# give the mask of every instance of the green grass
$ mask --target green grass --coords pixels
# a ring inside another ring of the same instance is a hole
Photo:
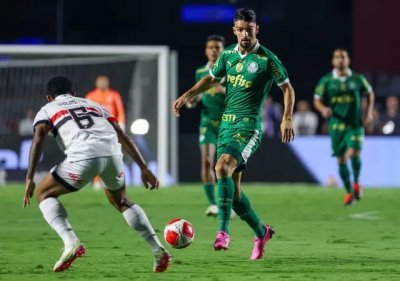
[[[87,245],[87,254],[75,262],[69,271],[54,274],[51,270],[60,253],[61,241],[43,219],[35,202],[27,209],[21,208],[23,186],[10,186],[0,189],[0,280],[42,280],[209,280],[213,281],[226,280],[341,280],[400,280],[400,228],[399,207],[400,189],[369,189],[365,191],[365,198],[357,204],[346,208],[342,206],[343,190],[301,186],[291,187],[287,186],[249,185],[245,184],[244,189],[251,199],[253,205],[265,222],[273,225],[277,232],[268,245],[266,257],[261,261],[249,261],[253,235],[249,228],[238,217],[232,221],[231,228],[232,243],[230,249],[224,252],[214,252],[212,246],[216,233],[217,219],[203,216],[206,205],[201,187],[196,185],[175,187],[152,192],[141,189],[129,189],[129,198],[143,206],[160,237],[167,221],[176,217],[182,217],[192,222],[197,233],[194,242],[190,247],[180,250],[170,249],[173,256],[171,267],[165,274],[152,273],[152,257],[148,247],[141,238],[128,227],[120,214],[109,205],[103,193],[86,188],[78,193],[63,196],[61,199],[69,213],[70,221],[79,237]]]

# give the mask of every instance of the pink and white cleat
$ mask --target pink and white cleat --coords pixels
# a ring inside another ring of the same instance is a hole
[[[256,260],[260,259],[264,256],[265,252],[265,247],[268,240],[272,238],[272,237],[275,232],[271,226],[267,225],[265,225],[266,231],[264,237],[260,238],[256,237],[254,240],[254,246],[251,257],[249,258],[252,260]]]
[[[230,242],[230,239],[229,234],[223,231],[219,231],[217,235],[217,237],[215,241],[213,246],[216,251],[223,250],[227,250],[229,246]]]
[[[75,260],[76,258],[80,257],[85,254],[86,250],[84,243],[83,245],[79,240],[72,246],[64,249],[64,250],[60,258],[56,263],[53,269],[54,272],[60,272],[68,269]]]

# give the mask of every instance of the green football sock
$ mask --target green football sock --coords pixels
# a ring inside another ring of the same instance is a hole
[[[245,193],[241,192],[240,199],[236,201],[236,199],[233,203],[233,209],[239,217],[247,223],[253,230],[256,236],[260,238],[264,236],[265,234],[265,226],[260,222],[260,218],[258,216],[252,208],[249,200]]]
[[[361,168],[361,160],[359,156],[354,156],[352,157],[351,158],[351,163],[354,176],[354,182],[357,183],[359,182],[359,176]]]
[[[353,189],[350,180],[350,174],[349,170],[347,166],[347,164],[339,164],[339,173],[342,180],[344,184],[345,188],[348,194],[353,192]]]
[[[206,183],[205,185],[204,183],[204,189],[209,205],[216,205],[216,202],[214,192],[214,184],[210,183]]]
[[[218,226],[219,231],[223,231],[229,234],[230,214],[231,216],[232,203],[235,189],[234,184],[232,177],[227,177],[225,178],[218,179],[218,191],[219,199],[218,203],[219,213],[219,228]]]

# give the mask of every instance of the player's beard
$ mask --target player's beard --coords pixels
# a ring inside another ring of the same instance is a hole
[[[240,41],[240,45],[243,49],[248,50],[252,47],[252,43],[250,39],[244,40],[243,39]]]

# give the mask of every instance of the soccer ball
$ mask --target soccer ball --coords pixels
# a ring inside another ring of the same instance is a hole
[[[189,221],[183,219],[177,218],[168,222],[164,230],[164,238],[167,243],[173,247],[179,249],[184,248],[190,245],[193,241],[195,233],[194,229],[192,225]]]

